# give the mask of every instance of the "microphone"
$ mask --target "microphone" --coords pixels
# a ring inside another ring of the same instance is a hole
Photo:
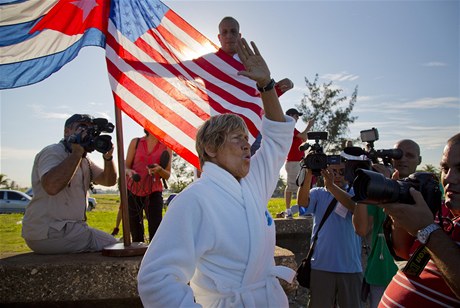
[[[165,150],[166,151],[163,151],[160,157],[160,165],[162,168],[166,168],[169,162],[170,158],[170,157],[169,153]]]
[[[140,175],[136,173],[137,174],[133,174],[132,177],[133,181],[135,182],[139,182],[141,178],[141,177]]]
[[[167,150],[163,151],[160,157],[160,165],[162,168],[166,168],[168,164],[170,159],[170,156]],[[168,189],[168,186],[166,181],[163,177],[162,180],[162,182],[165,189]]]

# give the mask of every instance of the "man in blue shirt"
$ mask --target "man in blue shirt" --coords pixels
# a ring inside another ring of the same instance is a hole
[[[317,240],[311,263],[310,301],[308,307],[332,307],[336,301],[340,307],[363,307],[360,297],[362,278],[361,251],[361,240],[354,230],[352,222],[352,215],[355,208],[355,202],[351,200],[353,192],[348,189],[345,177],[345,165],[343,163],[336,165],[331,165],[326,169],[320,171],[324,179],[325,187],[316,187],[311,189],[312,170],[307,169],[305,179],[299,189],[297,202],[299,206],[307,207],[306,214],[310,214],[314,217],[313,224],[312,238],[316,233],[320,222],[333,198],[337,199],[337,203],[318,234]]]

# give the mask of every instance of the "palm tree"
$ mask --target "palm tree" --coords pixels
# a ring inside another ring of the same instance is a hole
[[[13,180],[12,179],[9,185],[9,188],[17,190],[19,190],[19,185]]]
[[[434,165],[430,164],[426,164],[422,169],[423,171],[428,172],[435,173],[436,175],[439,171]]]
[[[438,179],[441,177],[441,170],[435,167],[434,165],[430,164],[426,164],[422,169],[422,171],[426,172],[430,172],[436,175],[437,175]]]
[[[9,180],[6,176],[5,174],[0,174],[0,187],[5,188],[9,188]]]

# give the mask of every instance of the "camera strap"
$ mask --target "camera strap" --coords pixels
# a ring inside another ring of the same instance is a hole
[[[318,234],[324,224],[326,220],[329,216],[333,210],[337,203],[337,199],[334,197],[329,204],[323,217],[314,236],[313,235],[311,247],[310,249],[313,249],[316,243],[317,237],[318,239]]]
[[[394,250],[393,245],[392,224],[392,219],[388,216],[387,216],[384,221],[382,225],[383,229],[383,231],[387,246],[391,255],[392,255],[395,261],[403,261],[406,260],[398,256]]]
[[[402,271],[407,274],[413,276],[419,276],[429,261],[431,257],[428,250],[425,246],[426,245],[420,245],[414,253],[406,264]]]
[[[60,144],[61,142],[64,146],[65,150],[67,153],[71,153],[72,151],[72,149],[70,145],[67,141],[68,140],[63,139],[61,141],[60,139]]]
[[[299,187],[303,185],[305,178],[306,173],[306,169],[305,167],[301,165],[301,168],[298,173],[296,177],[296,185]]]
[[[429,261],[431,257],[428,250],[425,245],[420,245],[416,250],[406,264],[402,271],[409,275],[415,276],[419,276]],[[438,212],[438,219],[441,223],[443,221],[441,209]],[[442,231],[447,232],[443,226]]]

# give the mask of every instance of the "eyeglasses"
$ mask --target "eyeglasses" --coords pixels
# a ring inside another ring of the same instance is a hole
[[[334,176],[341,175],[339,176],[344,176],[345,172],[345,168],[340,168],[342,169],[331,169],[332,173],[333,171]]]

